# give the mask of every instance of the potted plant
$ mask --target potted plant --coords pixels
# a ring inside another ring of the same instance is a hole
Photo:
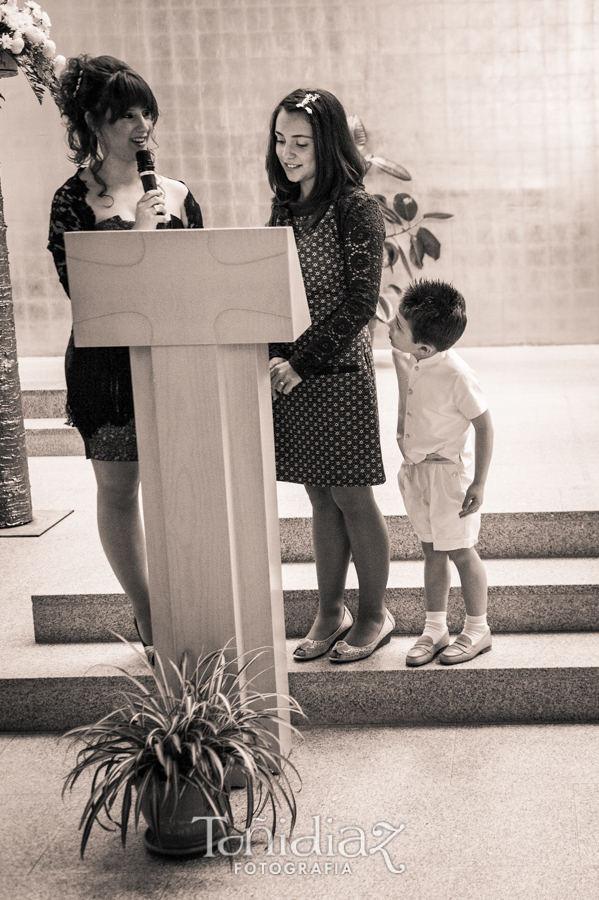
[[[156,653],[154,668],[143,658],[153,680],[151,691],[135,677],[119,669],[132,684],[135,690],[120,692],[124,703],[96,723],[72,729],[64,735],[84,744],[77,754],[76,764],[65,779],[63,793],[72,788],[83,773],[93,772],[90,793],[78,827],[83,830],[80,850],[82,858],[94,822],[110,830],[100,819],[104,817],[120,830],[124,846],[132,808],[136,830],[142,814],[148,825],[144,842],[150,850],[171,855],[212,852],[212,845],[225,836],[243,833],[235,824],[234,807],[245,809],[245,828],[269,806],[275,831],[278,806],[290,813],[290,834],[296,819],[296,800],[286,769],[300,780],[296,768],[279,752],[269,726],[281,722],[280,707],[267,706],[277,696],[254,691],[249,670],[262,653],[231,659],[229,644],[224,648],[199,658],[192,672],[185,658],[180,668],[170,663],[176,675],[177,690],[169,686],[162,661]],[[300,706],[290,697],[283,698],[290,708],[301,714]],[[230,799],[233,785],[242,787],[233,806]],[[120,801],[120,816],[114,817]]]
[[[419,270],[423,270],[426,255],[435,261],[439,259],[441,252],[441,243],[432,232],[421,224],[426,219],[446,220],[452,218],[453,214],[438,212],[421,213],[418,219],[419,205],[410,194],[404,192],[395,194],[391,206],[384,194],[373,193],[389,229],[384,244],[383,268],[388,268],[393,272],[395,264],[400,261],[411,282],[415,279],[410,265]],[[384,157],[374,156],[366,150],[368,135],[359,115],[348,116],[348,124],[354,143],[365,161],[367,171],[372,168],[401,181],[411,181],[411,175],[403,166]],[[378,320],[386,324],[394,314],[398,298],[404,290],[396,284],[390,283],[381,292],[375,316],[370,323],[371,337]],[[399,239],[405,235],[410,244],[405,246],[406,254]],[[385,296],[385,291],[391,292],[390,298]]]

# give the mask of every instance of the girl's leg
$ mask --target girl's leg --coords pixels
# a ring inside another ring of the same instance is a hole
[[[331,495],[341,513],[359,582],[359,607],[358,616],[345,640],[352,646],[361,647],[371,643],[378,635],[385,619],[384,597],[389,573],[390,545],[387,527],[383,516],[375,500],[372,488],[367,486],[331,487]]]
[[[139,503],[139,468],[137,462],[91,460],[97,483],[97,519],[100,538],[106,556],[121,586],[130,600],[140,633],[147,644],[152,644],[152,634],[150,610],[146,547]]]
[[[334,501],[329,487],[304,485],[312,504],[313,516],[312,524],[313,538],[319,595],[319,610],[307,637],[313,640],[324,640],[336,631],[343,619],[345,583],[350,559],[350,546],[342,512]]]

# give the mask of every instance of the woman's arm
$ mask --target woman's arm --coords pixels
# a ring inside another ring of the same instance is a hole
[[[296,373],[302,378],[311,375],[345,349],[368,322],[375,313],[379,295],[382,268],[385,227],[383,218],[376,200],[365,192],[357,191],[339,201],[341,214],[338,218],[345,263],[345,278],[347,289],[347,296],[337,309],[313,330],[313,336],[307,347],[291,355],[289,362]]]
[[[69,290],[64,239],[64,232],[85,231],[93,230],[95,223],[94,213],[85,200],[87,189],[83,181],[76,176],[72,176],[54,195],[51,209],[48,248],[52,254],[59,278],[66,293],[69,294]]]

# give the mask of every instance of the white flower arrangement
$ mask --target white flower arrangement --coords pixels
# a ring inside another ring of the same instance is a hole
[[[57,78],[64,68],[66,61],[64,56],[56,55],[56,45],[49,37],[51,22],[49,17],[35,0],[26,0],[20,8],[17,0],[0,0],[0,50],[11,54],[17,64],[25,73],[40,103],[43,99],[44,89],[54,90]]]

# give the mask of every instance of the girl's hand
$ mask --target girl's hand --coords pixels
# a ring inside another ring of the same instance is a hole
[[[145,193],[137,203],[135,221],[132,230],[155,230],[159,222],[165,223],[168,218],[165,202],[165,195],[163,190],[159,188]]]
[[[288,394],[303,380],[295,371],[287,360],[280,358],[274,358],[270,362],[271,394],[275,400],[278,393]]]

